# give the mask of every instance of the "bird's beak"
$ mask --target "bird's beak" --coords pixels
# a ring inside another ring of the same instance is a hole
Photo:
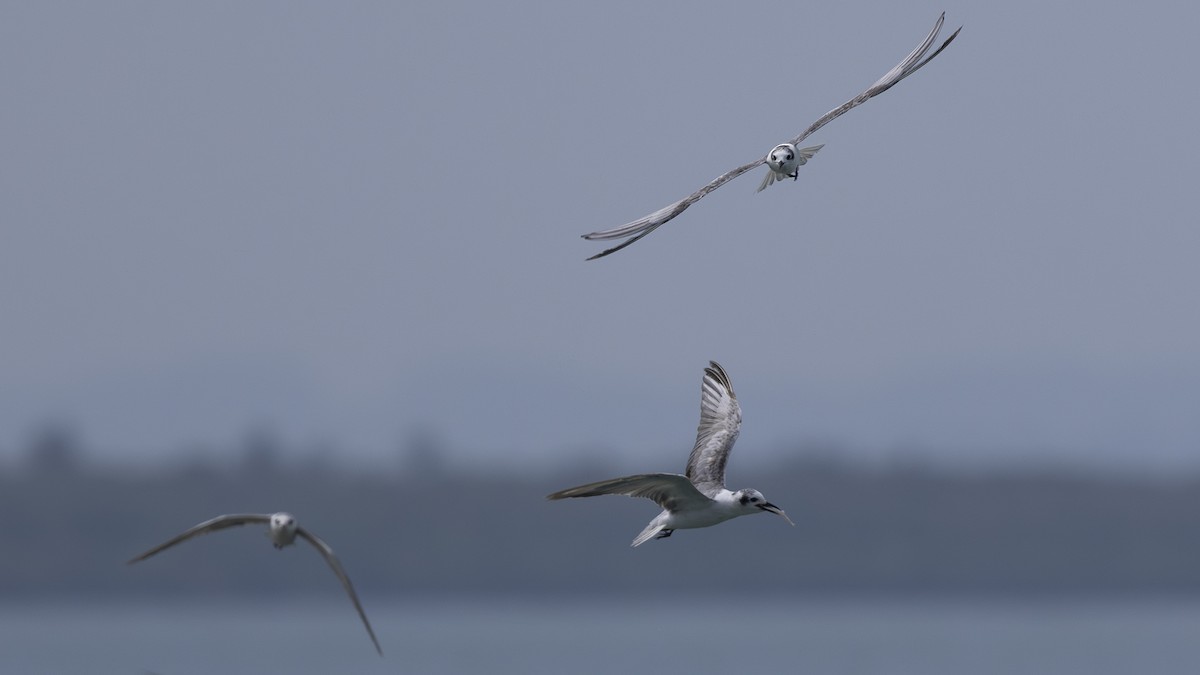
[[[758,506],[763,510],[782,517],[791,525],[794,527],[795,525],[782,509],[770,503],[765,503]]]

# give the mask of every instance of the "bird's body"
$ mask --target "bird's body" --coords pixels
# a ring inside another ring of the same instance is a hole
[[[276,549],[282,549],[293,544],[298,536],[309,542],[322,556],[339,579],[355,607],[378,653],[382,655],[381,648],[348,576],[331,548],[323,540],[299,525],[290,513],[278,512],[273,514],[249,514],[223,515],[203,522],[129,560],[127,564],[134,564],[193,537],[228,528],[252,524],[266,524],[268,528],[266,534]]]
[[[731,491],[724,486],[725,464],[740,431],[741,412],[728,377],[723,368],[714,361],[706,368],[702,384],[701,416],[696,441],[690,456],[685,474],[658,473],[633,475],[579,486],[547,495],[552,500],[613,494],[649,498],[664,509],[631,543],[635,547],[652,538],[666,538],[675,530],[708,527],[739,516],[765,512],[774,513],[790,521],[781,509],[767,501],[759,491],[751,489]]]
[[[781,181],[787,178],[797,180],[799,167],[805,164],[824,146],[823,144],[799,149],[792,143],[786,143],[775,146],[767,156],[765,161],[768,169],[757,191],[761,191],[777,180]]]
[[[632,546],[636,546],[652,537],[663,538],[678,529],[695,529],[713,526],[739,516],[761,513],[763,509],[755,505],[740,502],[737,494],[726,489],[725,488],[705,502],[689,508],[672,511],[665,509],[636,537]]]
[[[893,86],[918,70],[935,57],[953,41],[961,29],[957,30],[934,51],[927,56],[944,22],[944,12],[927,36],[906,58],[860,94],[824,114],[796,137],[786,143],[777,145],[765,156],[725,172],[688,196],[639,219],[616,228],[582,235],[584,239],[593,240],[627,239],[620,244],[593,256],[589,260],[603,257],[627,247],[679,215],[697,201],[733,179],[766,163],[769,169],[758,189],[760,191],[777,180],[797,177],[796,169],[823,146],[799,149],[801,142],[826,124]],[[807,151],[811,151],[807,158],[802,155]]]
[[[735,494],[726,488],[711,498],[701,507],[672,512],[665,510],[659,516],[665,529],[693,529],[712,526],[739,516],[761,512],[758,508],[753,507],[749,508],[739,503]]]

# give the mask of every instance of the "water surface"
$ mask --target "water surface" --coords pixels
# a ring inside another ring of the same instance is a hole
[[[1123,673],[1188,674],[1200,673],[1200,602],[1129,601],[1011,602],[989,601],[901,601],[723,600],[711,605],[666,598],[650,600],[581,598],[550,602],[515,600],[365,603],[386,655],[379,659],[349,603],[332,597],[306,603],[172,601],[168,604],[9,605],[0,610],[0,674],[50,673],[198,675],[373,673],[487,674],[734,673],[798,673],[952,675],[1102,675]]]

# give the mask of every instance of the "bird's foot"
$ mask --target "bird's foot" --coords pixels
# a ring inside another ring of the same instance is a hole
[[[674,529],[666,529],[659,532],[655,537],[655,539],[660,539],[669,537],[673,533]]]

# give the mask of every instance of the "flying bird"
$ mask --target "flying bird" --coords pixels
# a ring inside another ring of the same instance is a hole
[[[617,228],[581,235],[588,240],[607,240],[629,238],[620,244],[587,259],[592,260],[603,257],[627,247],[679,215],[694,203],[731,180],[765,163],[769,170],[758,188],[759,192],[777,180],[788,178],[796,179],[798,167],[806,163],[823,145],[799,148],[799,143],[831,121],[887,90],[922,67],[945,49],[961,31],[961,26],[935,50],[926,57],[944,23],[944,11],[925,39],[903,60],[863,92],[820,117],[799,135],[786,143],[775,146],[768,155],[724,173],[686,197],[648,215]]]
[[[717,362],[711,360],[702,380],[701,414],[694,447],[690,455],[684,475],[667,473],[640,474],[582,485],[550,494],[547,498],[552,500],[613,494],[651,499],[664,509],[631,543],[636,547],[652,538],[660,539],[670,536],[674,530],[708,527],[739,516],[768,512],[778,515],[792,523],[783,510],[771,503],[756,489],[743,489],[733,492],[725,487],[725,468],[728,457],[740,431],[741,419],[740,407],[727,374]]]
[[[297,536],[306,540],[321,554],[341,582],[354,605],[378,653],[382,656],[381,648],[348,576],[330,546],[314,534],[299,525],[291,514],[283,512],[272,514],[252,514],[222,515],[198,524],[169,540],[129,560],[127,564],[134,564],[193,537],[228,528],[260,523],[269,525],[267,535],[276,549],[281,549],[294,543]]]

